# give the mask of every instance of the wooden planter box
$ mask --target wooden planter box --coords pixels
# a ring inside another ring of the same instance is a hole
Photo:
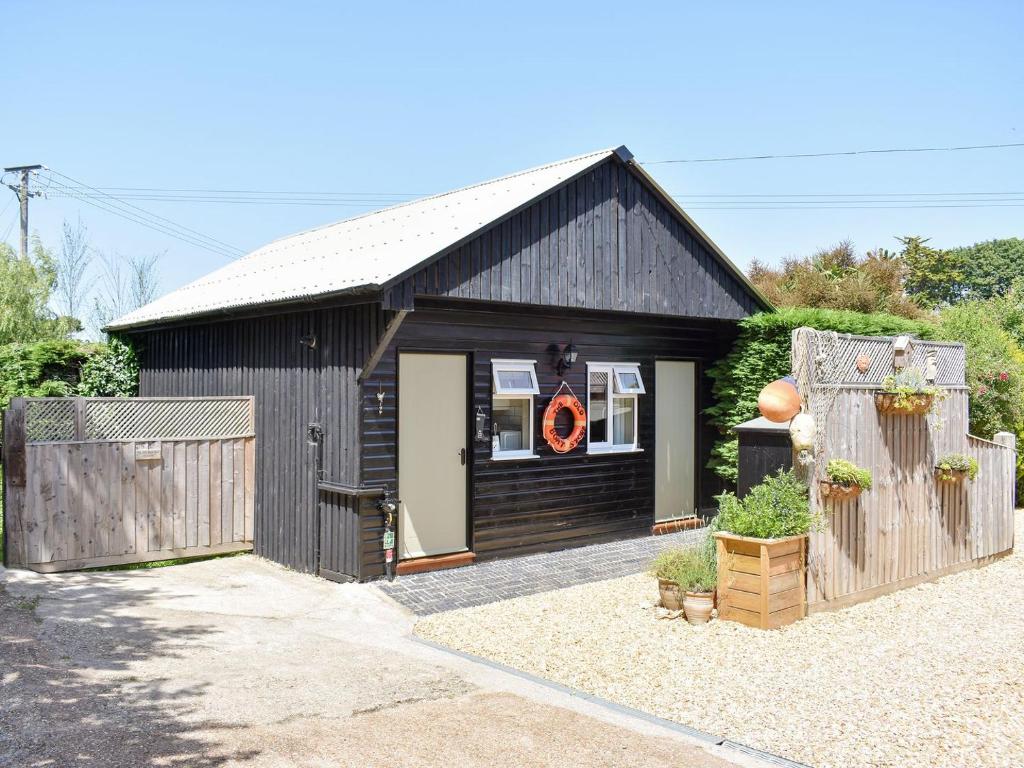
[[[944,470],[937,467],[935,469],[936,479],[940,482],[954,484],[959,484],[968,479],[969,475],[968,470],[960,470],[958,469]]]
[[[876,409],[881,413],[889,414],[922,415],[927,414],[931,409],[935,398],[935,394],[902,395],[903,403],[898,402],[901,397],[898,393],[881,391],[875,393],[874,398]]]
[[[858,485],[853,485],[847,486],[835,483],[828,480],[821,480],[819,483],[820,492],[823,498],[838,502],[859,497],[862,492],[862,487]]]
[[[806,535],[772,539],[746,537],[720,532],[714,534],[717,541],[718,559],[718,610],[720,619],[735,621],[755,628],[774,629],[795,622],[806,615]]]

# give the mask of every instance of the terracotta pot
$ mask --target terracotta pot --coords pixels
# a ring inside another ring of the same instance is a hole
[[[659,578],[658,583],[662,606],[671,611],[678,611],[683,609],[682,598],[682,592],[679,586],[674,582],[664,579]]]
[[[828,480],[820,480],[819,485],[820,491],[822,496],[827,499],[838,502],[857,498],[862,492],[862,487],[858,485],[845,486]]]
[[[881,391],[875,393],[874,398],[877,410],[882,413],[891,414],[920,415],[926,414],[931,410],[935,396],[931,394],[917,394],[900,396],[898,393]],[[903,403],[899,402],[902,398]]]
[[[710,618],[714,605],[714,592],[693,592],[687,591],[683,600],[683,607],[687,621],[692,625],[699,625],[707,623]]]

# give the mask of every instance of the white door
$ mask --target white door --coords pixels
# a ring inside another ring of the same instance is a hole
[[[467,420],[466,361],[465,355],[404,353],[399,356],[398,469],[399,497],[401,504],[399,522],[399,558],[410,558],[459,552],[467,550],[466,479]]]
[[[695,455],[695,364],[691,362],[655,361],[655,415],[656,445],[655,468],[655,521],[662,522],[679,518],[695,512],[694,485]]]

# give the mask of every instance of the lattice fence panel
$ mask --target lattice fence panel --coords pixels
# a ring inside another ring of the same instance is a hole
[[[867,386],[881,385],[885,377],[893,373],[893,337],[870,337],[838,334],[835,356],[826,363],[836,368],[835,382],[842,384],[861,384]],[[965,384],[965,352],[963,346],[958,344],[947,344],[914,340],[911,353],[910,365],[925,371],[929,352],[934,353],[936,368],[936,386],[956,386]],[[857,370],[856,361],[861,354],[870,359],[870,366],[864,374]]]
[[[75,439],[75,400],[66,398],[27,399],[25,413],[25,439],[29,442],[67,441]]]
[[[101,399],[32,399],[26,401],[26,439],[31,442],[43,442],[67,440],[167,440],[191,438],[213,439],[251,435],[254,431],[249,397],[234,398],[186,399],[151,398]],[[82,432],[76,433],[76,408],[82,408]]]

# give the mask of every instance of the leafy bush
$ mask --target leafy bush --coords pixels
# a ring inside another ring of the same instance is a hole
[[[939,326],[942,338],[965,343],[967,362],[967,384],[969,388],[970,431],[974,434],[990,440],[999,430],[1021,434],[1024,421],[1024,354],[1010,335],[1005,332],[987,309],[986,302],[969,302],[942,311]]]
[[[952,481],[956,479],[955,472],[966,472],[968,479],[973,481],[977,475],[978,471],[978,463],[976,459],[960,454],[955,453],[945,455],[938,460],[936,467],[939,471],[939,480]]]
[[[707,536],[696,546],[663,551],[656,557],[651,567],[651,573],[658,578],[670,581],[678,585],[683,590],[694,592],[712,592],[717,584],[717,566],[714,540]]]
[[[0,408],[6,408],[13,397],[62,397],[78,395],[93,396],[131,396],[137,392],[138,367],[134,352],[127,344],[113,339],[108,345],[77,342],[73,340],[53,340],[10,344],[0,347]]]
[[[138,393],[139,369],[135,351],[130,345],[112,336],[108,344],[86,360],[81,367],[81,375],[77,390],[79,395],[95,397],[132,397]]]
[[[811,511],[808,496],[808,489],[795,475],[792,470],[785,472],[780,470],[778,474],[766,477],[762,483],[751,488],[743,499],[728,491],[719,496],[719,513],[712,523],[713,529],[756,538],[776,538],[805,534],[812,530],[820,530],[825,520],[817,513]]]
[[[862,468],[847,460],[841,459],[833,459],[828,462],[826,469],[826,475],[832,483],[844,486],[858,486],[865,490],[870,490],[872,483],[872,475],[869,469]]]
[[[936,328],[930,323],[882,314],[866,314],[844,311],[802,308],[786,308],[775,312],[757,314],[740,321],[740,333],[729,354],[710,368],[707,375],[713,379],[713,391],[716,403],[704,411],[723,436],[714,446],[709,467],[725,479],[736,482],[738,443],[729,433],[732,427],[758,415],[757,397],[761,389],[773,380],[790,373],[791,332],[797,328],[804,326],[844,333],[867,335],[896,335],[905,334],[922,339],[936,338]]]

